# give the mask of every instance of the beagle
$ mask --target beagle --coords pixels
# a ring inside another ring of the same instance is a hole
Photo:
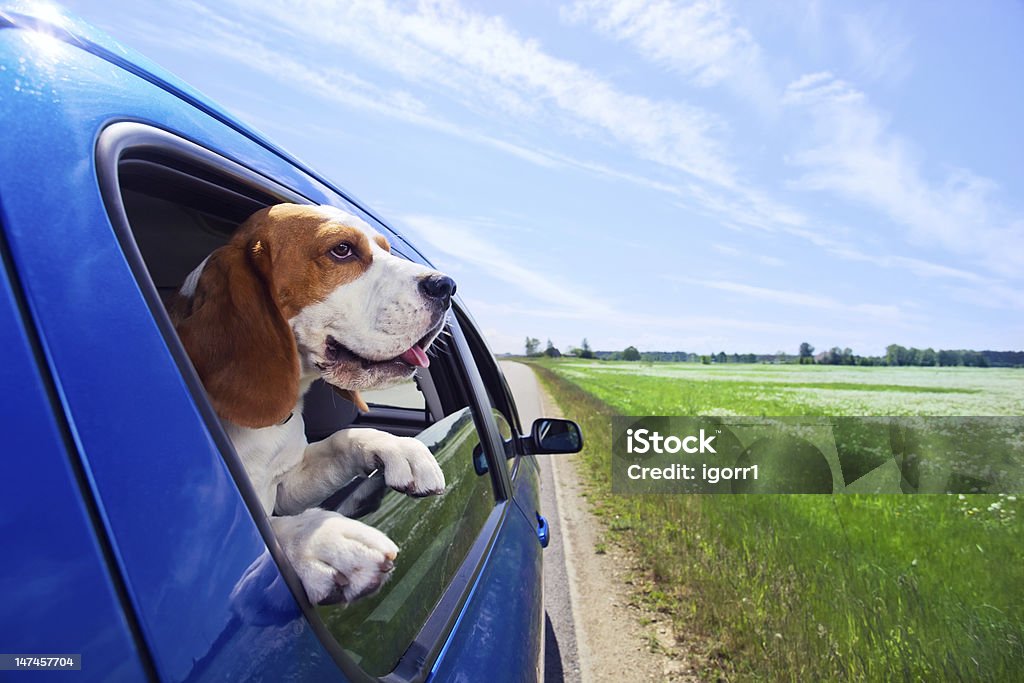
[[[250,478],[280,544],[298,574],[312,603],[349,602],[375,591],[388,579],[399,549],[385,534],[361,522],[315,506],[356,476],[382,468],[386,485],[411,496],[441,495],[445,486],[443,473],[427,447],[418,440],[363,428],[344,429],[321,441],[307,445],[302,414],[304,394],[318,377],[345,393],[365,412],[358,390],[383,387],[411,378],[417,368],[428,367],[427,350],[444,326],[456,284],[445,275],[391,254],[388,241],[362,220],[333,207],[280,204],[256,212],[241,225],[227,244],[213,252],[187,277],[170,309],[177,332]]]

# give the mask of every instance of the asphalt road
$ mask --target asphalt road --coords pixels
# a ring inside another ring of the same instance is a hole
[[[565,545],[567,540],[562,537],[562,524],[550,458],[559,456],[538,456],[542,481],[541,502],[542,513],[548,519],[552,533],[549,545],[544,552],[544,599],[546,616],[545,653],[545,680],[549,683],[563,682],[580,683],[583,679],[580,664]],[[528,430],[535,419],[542,416],[557,417],[551,408],[546,411],[541,389],[532,370],[522,363],[501,361],[500,366],[514,395],[523,429]]]

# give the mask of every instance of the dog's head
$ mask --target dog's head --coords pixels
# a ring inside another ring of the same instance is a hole
[[[301,377],[318,375],[335,387],[350,392],[359,405],[357,390],[382,387],[411,377],[417,368],[429,365],[426,351],[442,329],[456,284],[449,277],[391,254],[387,240],[359,218],[332,207],[283,204],[258,211],[240,226],[228,244],[215,251],[187,278],[172,309],[178,333],[219,415],[237,424],[250,427],[268,426],[286,419],[297,400]]]

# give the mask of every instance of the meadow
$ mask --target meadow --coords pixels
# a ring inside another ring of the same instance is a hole
[[[1011,369],[859,367],[608,362],[569,360],[535,362],[533,366],[566,415],[581,421],[588,442],[580,460],[593,510],[607,520],[610,539],[633,548],[648,570],[641,600],[671,617],[678,633],[702,647],[706,677],[733,680],[922,680],[1019,681],[1024,670],[1024,583],[1022,502],[1016,496],[926,495],[759,496],[673,495],[621,496],[610,494],[611,415],[1024,415],[1024,371]]]

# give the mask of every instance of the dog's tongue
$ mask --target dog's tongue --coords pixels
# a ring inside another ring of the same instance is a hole
[[[425,368],[429,366],[429,360],[424,350],[419,345],[415,345],[401,354],[400,359],[413,366]]]

